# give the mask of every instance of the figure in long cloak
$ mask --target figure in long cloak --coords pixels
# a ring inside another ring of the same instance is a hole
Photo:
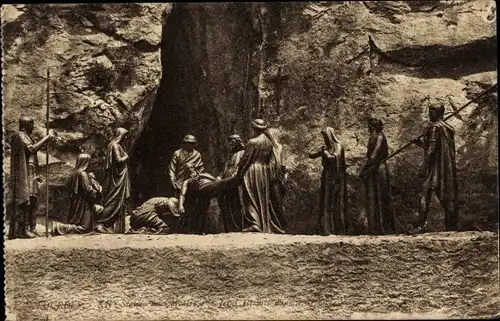
[[[456,231],[458,228],[458,208],[457,203],[458,195],[458,191],[456,163],[456,154],[453,127],[443,121],[444,111],[444,106],[441,104],[437,106],[430,106],[429,111],[429,118],[432,123],[426,130],[422,139],[414,139],[413,142],[424,149],[425,154],[424,161],[422,168],[422,174],[425,178],[423,182],[421,196],[419,216],[419,226],[412,232],[417,233],[424,233],[427,229],[427,217],[433,192],[440,202],[445,211],[445,225],[447,231]]]
[[[395,219],[391,206],[391,192],[389,171],[386,162],[382,162],[374,169],[364,175],[364,172],[389,155],[387,140],[383,132],[383,122],[379,119],[375,118],[371,118],[368,123],[370,136],[367,148],[367,161],[360,175],[364,178],[365,192],[366,212],[368,220],[368,230],[369,234],[391,234],[396,232]]]
[[[128,131],[123,128],[117,128],[115,137],[108,145],[106,156],[107,187],[103,205],[104,208],[102,213],[99,217],[97,229],[98,233],[113,233],[113,224],[118,223],[118,233],[124,233],[125,211],[126,203],[130,197],[131,193],[131,187],[127,162],[129,157],[121,145],[124,138]]]
[[[156,197],[150,199],[134,210],[132,212],[130,219],[130,229],[126,234],[170,234],[172,230],[167,222],[178,221],[180,217],[179,206],[179,200],[173,197]]]
[[[346,172],[346,167],[344,149],[334,132],[333,128],[327,127],[321,133],[323,137],[325,145],[318,151],[309,154],[309,158],[316,158],[321,157],[323,168],[321,179],[320,210],[318,221],[318,234],[324,235],[337,234],[346,234],[348,222],[346,215],[347,197]]]
[[[271,182],[271,201],[275,214],[283,229],[286,230],[286,222],[284,214],[285,213],[284,206],[284,199],[286,192],[286,183],[288,179],[288,171],[284,163],[284,158],[283,145],[278,142],[276,131],[271,131],[271,129],[265,129],[263,133],[271,139],[273,146],[273,156],[271,163],[272,174],[271,175],[273,178]]]
[[[81,234],[89,234],[93,233],[96,216],[102,211],[103,207],[96,203],[102,188],[95,179],[92,173],[88,173],[87,170],[91,158],[90,154],[82,153],[77,158],[75,169],[69,181],[68,185],[71,195],[69,209],[66,223],[57,222],[53,222],[53,226],[52,235]]]
[[[47,135],[39,141],[35,143],[31,137],[34,127],[34,120],[28,117],[21,117],[19,120],[19,130],[12,135],[11,140],[11,144],[10,185],[13,196],[9,229],[9,238],[33,238],[38,234],[36,230],[36,214],[39,190],[40,179],[38,175],[39,167],[37,154],[38,150],[48,142],[54,139],[54,135]]]
[[[182,216],[182,220],[178,229],[184,233],[193,234],[203,234],[205,226],[208,209],[213,198],[220,198],[229,191],[236,189],[242,183],[242,179],[241,175],[237,174],[229,178],[219,180],[207,173],[199,173],[193,164],[189,164],[188,169],[190,174],[190,178],[184,181],[181,191],[179,201],[179,211]]]
[[[182,186],[184,181],[190,177],[189,171],[187,167],[188,164],[192,164],[196,169],[200,173],[204,172],[204,166],[203,161],[201,155],[198,151],[194,149],[196,145],[197,141],[193,135],[186,135],[183,141],[182,148],[174,152],[169,168],[169,176],[174,189],[174,193],[175,197],[179,197]]]
[[[218,203],[223,217],[224,227],[225,232],[233,232],[242,231],[241,225],[242,225],[243,214],[242,201],[242,194],[243,190],[241,186],[239,186],[233,190],[229,190],[218,199]],[[228,158],[225,165],[225,168],[220,178],[224,179],[232,177],[237,174],[238,165],[243,154],[245,147],[240,136],[238,135],[232,135],[229,137],[230,145],[230,150]]]
[[[249,232],[278,233],[286,233],[283,224],[273,204],[272,197],[273,184],[278,177],[281,164],[277,155],[278,149],[276,142],[267,130],[267,125],[263,119],[256,119],[251,123],[256,136],[248,141],[246,148],[239,165],[238,171],[243,177],[243,204],[245,212],[245,226],[249,226],[243,230]]]

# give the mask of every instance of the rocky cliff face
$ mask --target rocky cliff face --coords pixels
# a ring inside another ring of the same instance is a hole
[[[161,76],[160,48],[163,18],[170,8],[168,4],[102,4],[62,5],[32,5],[10,5],[2,7],[3,65],[4,71],[3,88],[5,137],[8,138],[11,132],[17,129],[17,119],[23,115],[34,117],[36,125],[35,131],[38,138],[45,133],[46,89],[47,68],[50,68],[50,114],[49,127],[57,132],[58,139],[49,153],[67,164],[52,166],[51,184],[58,185],[64,184],[80,149],[93,155],[95,161],[94,168],[101,177],[102,152],[117,126],[129,127],[131,134],[127,144],[131,148],[147,122],[154,101]],[[4,149],[7,156],[4,162],[4,172],[9,173],[9,146],[7,140]],[[56,188],[52,195],[60,193]]]
[[[5,24],[5,122],[7,134],[15,127],[19,111],[30,110],[43,131],[45,68],[54,64],[51,126],[62,133],[54,155],[71,163],[80,145],[95,153],[97,163],[109,136],[109,129],[120,124],[130,127],[134,133],[128,146],[134,147],[131,160],[135,203],[151,196],[169,194],[167,168],[171,155],[185,134],[192,133],[197,137],[208,171],[215,175],[221,171],[227,152],[227,136],[235,132],[249,139],[251,119],[265,117],[278,132],[285,149],[287,165],[291,172],[286,199],[289,233],[311,233],[315,229],[321,163],[307,159],[307,151],[321,144],[320,130],[326,126],[334,127],[345,146],[348,166],[349,210],[355,233],[362,233],[366,225],[361,182],[356,177],[364,163],[367,137],[366,120],[373,115],[383,119],[391,151],[420,134],[425,125],[428,103],[443,101],[448,114],[496,82],[496,8],[494,0],[474,1],[409,1],[262,3],[209,3],[161,5],[66,5],[55,11],[46,6],[11,7],[11,17]],[[471,105],[449,122],[456,128],[461,203],[464,229],[490,229],[497,220],[497,98],[495,93]],[[416,174],[423,154],[416,146],[389,161],[392,176],[393,203],[401,228],[416,218],[420,180]],[[437,206],[431,227],[441,229],[443,218]]]
[[[428,104],[443,101],[449,114],[496,81],[496,10],[494,1],[380,1],[372,2],[259,3],[237,5],[232,3],[175,5],[165,24],[162,52],[164,74],[150,124],[140,139],[135,162],[145,168],[159,168],[159,172],[138,171],[135,184],[148,195],[159,194],[168,189],[166,173],[169,157],[185,134],[192,133],[198,137],[208,170],[215,174],[221,171],[227,149],[226,135],[236,132],[249,139],[251,118],[264,117],[278,130],[286,152],[286,164],[291,171],[286,204],[290,232],[309,233],[315,229],[321,165],[318,160],[307,160],[307,150],[321,144],[320,130],[326,126],[334,127],[345,146],[348,165],[350,212],[355,232],[363,232],[366,225],[363,203],[363,187],[356,175],[364,164],[367,138],[366,121],[369,116],[382,117],[391,150],[395,150],[412,138],[419,135],[426,124]],[[456,128],[463,228],[487,228],[496,218],[496,93],[468,107],[449,122]],[[416,175],[423,155],[416,146],[389,161],[392,174],[393,202],[400,225],[403,229],[416,218],[420,180]],[[431,222],[432,228],[441,228],[444,220],[438,204]]]

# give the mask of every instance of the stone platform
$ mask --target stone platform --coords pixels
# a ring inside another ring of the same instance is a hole
[[[493,233],[463,232],[459,233],[436,233],[417,236],[327,236],[300,236],[238,233],[201,236],[179,235],[157,236],[135,235],[101,235],[41,238],[30,240],[9,240],[5,241],[7,320],[135,320],[188,319],[248,319],[419,318],[484,317],[499,314],[498,235]]]

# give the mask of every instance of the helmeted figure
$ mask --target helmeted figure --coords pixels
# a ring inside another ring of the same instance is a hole
[[[225,232],[232,232],[241,231],[243,215],[242,200],[242,194],[243,190],[240,185],[232,190],[229,190],[218,199],[218,203],[220,208],[223,219]],[[244,152],[245,147],[240,136],[235,134],[230,136],[229,135],[230,149],[229,154],[225,164],[224,170],[220,177],[220,178],[224,179],[232,177],[237,174],[238,165]]]
[[[429,112],[430,126],[426,129],[422,138],[413,140],[414,143],[424,149],[424,162],[422,168],[422,173],[425,178],[423,182],[422,187],[419,217],[419,225],[414,232],[418,233],[425,232],[427,228],[427,217],[432,195],[434,193],[445,210],[445,225],[447,231],[456,231],[458,228],[458,191],[456,161],[456,154],[453,127],[443,121],[444,112],[445,110],[443,104],[429,106]]]
[[[34,142],[31,137],[34,127],[34,120],[28,117],[21,117],[19,120],[19,130],[12,135],[11,140],[11,157],[10,172],[11,170],[10,185],[13,194],[12,203],[12,215],[10,219],[9,238],[33,238],[38,234],[36,230],[36,214],[39,190],[39,168],[37,152],[44,145],[55,138],[51,135],[47,135],[38,142]]]
[[[309,154],[309,158],[314,158],[321,157],[323,168],[321,179],[320,208],[320,212],[318,218],[318,229],[317,233],[322,235],[339,234],[346,234],[348,227],[348,220],[346,216],[347,198],[346,171],[346,166],[344,149],[334,132],[333,128],[327,127],[321,133],[325,143],[321,150]]]
[[[124,138],[128,131],[123,128],[117,128],[115,136],[109,144],[106,153],[106,173],[107,177],[106,192],[103,203],[104,208],[102,212],[99,216],[97,230],[100,233],[110,233],[114,232],[114,224],[118,222],[118,233],[124,233],[125,213],[127,202],[131,194],[131,187],[128,166],[128,161],[129,157],[121,145]]]
[[[277,209],[273,203],[273,189],[283,170],[280,153],[280,147],[275,139],[267,129],[267,125],[265,121],[261,119],[256,119],[251,123],[254,130],[255,136],[247,142],[245,151],[238,167],[238,171],[243,177],[243,205],[245,213],[244,231],[249,232],[280,233],[285,233],[282,216],[280,218],[280,209]]]
[[[96,202],[102,192],[102,188],[95,178],[92,173],[86,172],[91,158],[89,154],[83,153],[78,155],[74,171],[71,176],[68,184],[69,190],[71,194],[68,215],[65,223],[57,222],[53,222],[53,226],[52,235],[79,234],[89,234],[93,232],[96,216],[102,211],[103,207]]]
[[[365,187],[366,214],[368,219],[368,230],[369,234],[391,234],[396,232],[395,217],[391,205],[391,195],[390,176],[388,167],[385,161],[381,163],[379,162],[388,156],[389,152],[387,140],[383,132],[383,123],[380,119],[374,118],[370,118],[368,122],[368,127],[370,134],[367,149],[367,161],[362,171],[363,178]],[[367,175],[363,175],[364,171]]]
[[[179,197],[183,182],[190,177],[189,171],[187,167],[188,164],[192,164],[196,169],[200,173],[204,172],[204,164],[200,153],[194,149],[197,143],[196,138],[192,135],[186,135],[183,140],[182,148],[174,152],[169,167],[169,176],[174,189],[175,197]]]

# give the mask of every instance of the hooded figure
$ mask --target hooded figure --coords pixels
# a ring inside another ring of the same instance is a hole
[[[321,179],[320,202],[320,211],[318,219],[318,234],[326,235],[335,234],[345,234],[348,229],[348,221],[346,217],[347,196],[346,179],[346,167],[344,149],[334,132],[333,128],[327,127],[321,132],[325,144],[320,151],[314,152],[309,154],[309,158],[314,158],[321,157],[323,168]]]
[[[115,137],[108,145],[106,156],[107,188],[103,203],[104,209],[102,213],[99,217],[97,231],[101,233],[107,233],[112,232],[113,226],[118,221],[118,232],[124,233],[125,209],[126,203],[131,194],[131,188],[127,161],[129,157],[121,145],[124,137],[128,132],[125,128],[117,128]]]
[[[95,216],[102,211],[102,206],[95,204],[101,189],[97,182],[92,177],[92,173],[87,173],[87,168],[90,162],[91,156],[82,152],[77,158],[75,169],[69,181],[68,185],[71,195],[70,204],[66,224],[54,222],[52,235],[77,234],[93,233]]]
[[[267,125],[263,119],[256,119],[251,123],[254,130],[255,136],[247,142],[245,151],[240,162],[238,169],[238,173],[243,176],[243,205],[245,213],[244,228],[244,232],[285,233],[283,222],[279,209],[276,209],[273,203],[273,186],[279,178],[282,164],[280,152],[281,152],[280,146],[271,134],[267,130]]]

